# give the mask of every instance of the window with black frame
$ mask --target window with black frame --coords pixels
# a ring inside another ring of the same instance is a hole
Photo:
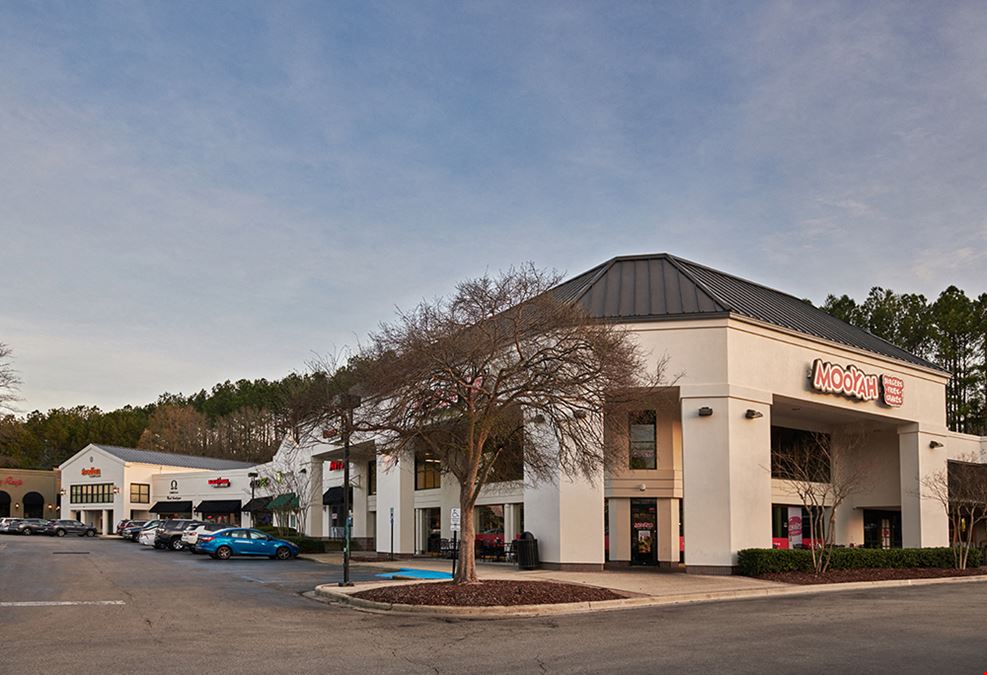
[[[367,495],[376,495],[377,491],[377,469],[375,460],[370,460],[367,465]]]
[[[112,483],[75,485],[70,486],[70,503],[79,504],[104,503],[112,503],[114,498]]]
[[[130,502],[135,503],[146,504],[150,502],[150,484],[145,484],[131,483],[130,488]]]
[[[415,490],[421,490],[436,489],[441,486],[441,463],[439,459],[433,457],[427,453],[416,453],[415,458]]]
[[[809,475],[816,482],[828,482],[830,478],[830,468],[827,451],[832,438],[827,434],[776,426],[771,427],[771,478],[797,480]]]
[[[629,469],[636,470],[648,470],[657,468],[656,417],[656,410],[633,411],[629,415]]]

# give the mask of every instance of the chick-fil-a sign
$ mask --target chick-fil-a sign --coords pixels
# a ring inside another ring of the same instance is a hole
[[[866,373],[853,365],[843,366],[817,359],[813,363],[811,375],[811,385],[813,389],[826,393],[836,394],[863,401],[880,400],[886,405],[899,408],[903,403],[904,381],[899,377]]]

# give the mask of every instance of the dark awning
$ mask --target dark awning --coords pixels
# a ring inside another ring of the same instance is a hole
[[[236,513],[241,511],[241,500],[204,500],[195,507],[194,511],[201,514],[229,514]]]
[[[295,493],[286,493],[273,498],[268,507],[271,511],[280,510],[295,510],[299,509],[299,499]]]
[[[160,514],[177,513],[186,513],[191,514],[192,510],[192,501],[158,501],[148,510],[152,513]]]
[[[273,498],[269,496],[264,497],[257,497],[250,500],[240,509],[245,512],[252,512],[265,511],[269,510],[269,505]]]
[[[342,486],[330,487],[324,494],[322,502],[324,506],[334,506],[343,505],[344,501],[344,494]],[[352,505],[352,486],[350,489],[350,502]]]

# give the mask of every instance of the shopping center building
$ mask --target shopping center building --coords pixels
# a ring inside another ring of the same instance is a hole
[[[508,481],[488,486],[478,504],[478,536],[509,541],[522,531],[534,533],[544,565],[572,569],[599,569],[607,565],[685,565],[690,572],[731,572],[740,549],[782,547],[801,541],[795,527],[802,505],[773,462],[773,454],[806,440],[854,436],[858,440],[842,449],[841,470],[862,472],[867,477],[837,511],[836,542],[843,545],[924,547],[946,545],[949,524],[940,504],[923,496],[922,481],[946,468],[947,459],[974,456],[982,462],[985,439],[951,432],[946,428],[945,386],[949,375],[938,366],[833,317],[798,298],[671,255],[659,254],[614,258],[558,286],[559,297],[583,307],[592,318],[624,325],[654,362],[667,356],[667,374],[679,377],[649,404],[610,424],[628,424],[627,466],[589,478],[561,476],[555,482]],[[379,454],[372,439],[358,439],[353,448],[353,536],[372,538],[380,554],[410,555],[425,552],[452,535],[449,515],[458,505],[458,487],[435,460],[423,455],[394,458]],[[326,462],[341,460],[338,440],[310,448],[311,471],[321,473]],[[325,531],[318,517],[312,519],[312,532]]]
[[[119,520],[167,517],[213,519],[237,524],[241,522],[242,509],[251,498],[251,475],[255,468],[253,464],[222,459],[184,455],[97,444],[90,444],[60,465],[61,478],[61,518],[76,519],[96,527],[101,533],[110,534]]]
[[[0,517],[51,518],[57,514],[58,504],[58,487],[59,477],[56,471],[6,468],[0,468]]]

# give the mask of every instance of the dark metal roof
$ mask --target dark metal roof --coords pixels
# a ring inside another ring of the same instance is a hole
[[[223,459],[161,452],[99,444],[92,444],[96,447],[126,462],[173,466],[184,468],[195,468],[207,470],[239,469],[255,466],[251,463]]]
[[[720,317],[738,315],[908,363],[945,372],[935,364],[908,352],[868,332],[849,324],[794,296],[665,253],[617,257],[557,286],[553,291],[558,299],[578,303],[593,318],[622,321]]]
[[[334,487],[331,487],[323,493],[323,505],[331,506],[342,505],[344,504],[344,492],[342,486],[338,486]],[[352,486],[350,489],[350,502],[352,505]]]

